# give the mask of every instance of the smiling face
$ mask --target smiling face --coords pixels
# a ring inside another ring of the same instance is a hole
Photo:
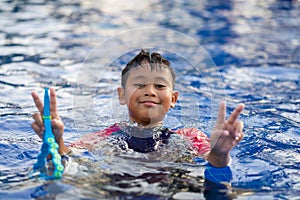
[[[144,126],[151,127],[161,124],[166,114],[170,108],[174,107],[178,97],[178,92],[173,92],[173,81],[172,76],[170,72],[167,68],[155,67],[151,67],[149,63],[145,63],[133,69],[128,72],[127,80],[124,88],[118,88],[118,92],[120,104],[127,105],[129,113],[130,120]]]

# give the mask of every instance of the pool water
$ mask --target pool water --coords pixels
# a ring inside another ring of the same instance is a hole
[[[1,199],[100,199],[214,199],[220,197],[230,199],[300,199],[300,55],[300,1],[271,0],[261,1],[195,1],[136,1],[122,2],[113,0],[107,1],[78,0],[70,1],[54,1],[31,0],[27,1],[0,1],[0,198]],[[38,177],[31,169],[40,150],[41,142],[31,128],[32,116],[36,109],[30,95],[31,91],[38,91],[42,96],[44,87],[55,87],[58,95],[59,113],[65,124],[65,142],[69,144],[85,134],[100,130],[126,117],[126,108],[119,107],[115,90],[119,83],[120,69],[129,61],[139,48],[148,47],[160,50],[170,59],[179,79],[176,88],[182,93],[178,105],[168,115],[164,123],[171,127],[194,126],[209,134],[216,115],[219,101],[226,100],[229,114],[238,103],[244,103],[246,108],[241,117],[245,125],[245,139],[231,152],[232,158],[231,170],[233,175],[231,187],[224,191],[211,191],[206,188],[204,179],[205,161],[193,162],[189,153],[183,152],[184,144],[175,141],[171,149],[151,155],[145,155],[133,152],[123,154],[111,150],[112,146],[104,143],[98,151],[90,152],[79,151],[74,157],[62,180],[51,182]]]

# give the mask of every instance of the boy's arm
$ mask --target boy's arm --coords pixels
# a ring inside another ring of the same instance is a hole
[[[244,104],[239,104],[231,114],[226,121],[226,103],[222,102],[220,105],[217,121],[217,123],[211,135],[210,141],[211,149],[209,153],[206,157],[207,161],[215,167],[224,167],[228,165],[230,161],[230,153],[231,149],[235,147],[244,137],[244,133],[242,132],[243,128],[243,122],[237,120],[239,115],[240,115],[244,108]]]
[[[64,126],[63,122],[59,116],[57,111],[57,107],[56,94],[54,88],[50,88],[50,114],[52,118],[51,123],[52,121],[52,131],[59,146],[58,152],[62,155],[68,152],[68,150],[64,143],[63,135],[64,131]],[[32,125],[33,130],[37,133],[40,138],[43,138],[43,134],[45,129],[44,127],[43,118],[42,120],[44,106],[37,93],[36,92],[32,92],[32,97],[37,108],[39,112],[38,113],[34,113],[33,116],[34,121]]]

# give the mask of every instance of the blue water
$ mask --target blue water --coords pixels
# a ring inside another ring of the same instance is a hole
[[[41,95],[45,86],[55,87],[58,95],[59,113],[65,123],[65,139],[67,144],[75,140],[82,135],[98,130],[126,117],[125,109],[118,106],[115,90],[118,85],[119,71],[134,54],[137,49],[149,45],[162,51],[171,61],[179,77],[177,88],[181,93],[178,106],[170,112],[166,120],[166,124],[173,127],[185,125],[195,126],[209,134],[216,113],[217,103],[221,100],[227,100],[229,114],[235,105],[242,102],[247,106],[241,118],[245,124],[245,138],[232,152],[232,162],[231,169],[233,173],[232,188],[228,189],[229,199],[299,199],[300,193],[300,82],[300,1],[237,1],[185,1],[181,0],[173,1],[94,1],[90,0],[56,1],[28,1],[0,1],[0,187],[0,199],[28,199],[55,196],[59,199],[96,199],[109,198],[142,199],[187,198],[205,199],[203,181],[203,165],[177,162],[170,166],[166,164],[169,171],[162,173],[157,167],[163,166],[163,162],[145,164],[125,158],[114,159],[103,148],[102,157],[98,154],[79,153],[77,163],[63,180],[52,183],[33,177],[31,168],[36,159],[41,143],[30,127],[32,121],[31,116],[36,110],[30,95],[31,91],[38,91]],[[201,46],[196,52],[193,41]],[[163,173],[170,173],[166,178]]]

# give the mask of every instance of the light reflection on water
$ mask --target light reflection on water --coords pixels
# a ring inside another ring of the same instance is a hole
[[[299,165],[300,142],[299,121],[300,78],[299,1],[293,1],[209,1],[205,2],[191,1],[161,1],[147,2],[135,1],[123,3],[112,1],[79,1],[34,1],[0,2],[0,97],[0,189],[0,193],[8,198],[30,199],[29,194],[34,193],[44,182],[29,178],[31,167],[40,148],[40,142],[30,128],[31,114],[36,111],[29,93],[35,89],[42,94],[42,87],[52,85],[57,88],[59,109],[66,126],[65,136],[67,143],[75,140],[81,135],[103,128],[112,123],[111,112],[107,105],[111,100],[118,72],[113,70],[108,78],[108,84],[99,85],[99,89],[96,94],[80,93],[73,89],[80,87],[76,81],[82,62],[95,46],[122,31],[145,26],[168,28],[187,34],[204,46],[215,62],[222,75],[224,82],[216,87],[224,88],[230,112],[238,102],[244,102],[247,108],[242,118],[245,123],[246,137],[232,153],[233,157],[232,169],[234,174],[232,185],[236,188],[232,195],[241,198],[247,193],[247,197],[272,199],[297,198],[299,194]],[[168,178],[163,173],[156,176],[141,173],[140,180],[129,176],[124,186],[123,177],[107,173],[112,165],[116,171],[119,166],[128,166],[132,163],[117,166],[119,160],[107,160],[108,164],[104,164],[103,157],[83,153],[78,157],[82,165],[72,168],[79,173],[66,175],[65,182],[57,182],[58,186],[48,185],[43,186],[53,193],[60,187],[63,191],[61,198],[76,194],[80,197],[98,197],[112,191],[121,196],[120,189],[126,187],[126,191],[138,194],[147,193],[151,196],[166,196],[187,190],[201,194],[203,190],[202,167],[191,164],[176,163],[166,171]],[[179,72],[186,78],[177,88],[187,92],[192,89],[193,95],[183,93],[189,100],[182,99],[181,104],[182,108],[193,107],[196,99],[201,113],[192,115],[175,109],[167,119],[167,123],[180,125],[186,121],[202,116],[194,122],[202,129],[209,132],[209,104],[211,100],[209,94],[205,89],[205,81],[186,66]],[[95,100],[99,113],[86,112],[78,119],[74,119],[73,96],[95,95]],[[124,59],[116,61],[116,70],[124,65],[131,55],[124,55]],[[219,75],[208,70],[207,81],[216,81]],[[183,65],[185,61],[173,58],[174,65]],[[142,169],[140,167],[127,168],[129,174]],[[89,123],[77,124],[80,119],[88,119]],[[114,50],[124,43],[120,41],[115,44]],[[112,49],[102,49],[107,55]],[[223,94],[224,90],[216,90],[216,94]],[[163,187],[157,182],[164,182],[168,187]],[[190,51],[190,58],[198,57]],[[103,120],[94,122],[95,116]],[[94,176],[99,176],[99,180],[93,180]],[[256,192],[250,195],[248,190]],[[122,157],[123,162],[130,162]],[[81,181],[74,182],[75,177]],[[187,45],[187,53],[191,50]],[[96,81],[97,75],[92,73]],[[79,189],[84,184],[84,190]],[[150,170],[147,165],[145,171]]]

